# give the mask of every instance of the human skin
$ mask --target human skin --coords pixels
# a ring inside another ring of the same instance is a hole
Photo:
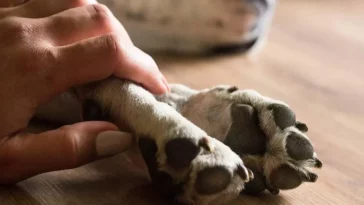
[[[103,79],[111,75],[132,80],[142,85],[154,94],[161,94],[169,90],[168,84],[152,58],[134,46],[123,26],[118,22],[109,9],[93,0],[66,0],[62,1],[32,0],[25,2],[21,1],[0,1],[0,139],[0,184],[11,184],[45,172],[74,168],[96,160],[116,154],[129,148],[132,144],[132,137],[127,133],[120,132],[116,126],[108,122],[84,122],[65,126],[58,129],[38,134],[31,134],[23,132],[39,105],[46,103],[56,96],[75,86]]]

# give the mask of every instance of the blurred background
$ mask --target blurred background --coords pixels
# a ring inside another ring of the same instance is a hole
[[[240,199],[235,203],[240,205],[243,200],[248,204],[316,204],[359,205],[364,204],[364,180],[363,176],[364,164],[364,21],[364,0],[282,0],[278,3],[266,44],[258,55],[251,59],[241,54],[202,59],[187,59],[158,57],[157,61],[170,81],[177,82],[200,88],[210,87],[216,84],[231,84],[236,85],[241,89],[252,88],[265,95],[287,102],[295,111],[299,120],[307,123],[309,128],[308,135],[324,165],[322,170],[318,172],[319,178],[315,184],[304,184],[295,190],[281,193],[281,197],[273,198],[260,198],[258,202],[245,198]]]

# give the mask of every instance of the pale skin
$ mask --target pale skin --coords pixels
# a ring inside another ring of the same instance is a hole
[[[142,85],[154,94],[161,94],[169,90],[167,82],[163,76],[152,58],[134,46],[127,33],[123,27],[106,7],[93,0],[31,0],[27,2],[16,0],[0,0],[0,120],[0,184],[12,184],[45,172],[74,168],[102,158],[95,145],[97,137],[106,132],[119,137],[119,152],[126,151],[132,144],[132,136],[126,133],[120,132],[115,125],[107,122],[84,122],[65,126],[58,129],[38,134],[30,134],[22,132],[27,126],[38,106],[43,104],[74,86],[100,80],[112,75],[132,80]],[[106,143],[101,143],[101,148]]]

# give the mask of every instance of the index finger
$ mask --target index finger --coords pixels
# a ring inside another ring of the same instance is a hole
[[[123,44],[118,35],[109,34],[85,40],[71,45],[54,48],[54,67],[51,72],[52,77],[48,78],[53,80],[54,87],[60,87],[62,91],[74,86],[104,79],[111,75],[127,79],[141,84],[146,87],[149,91],[157,94],[161,94],[167,91],[168,89],[161,73],[153,60],[145,61],[145,59],[151,59],[148,55],[135,48],[133,44]],[[137,52],[135,55],[133,52]]]
[[[162,94],[165,92],[170,91],[167,80],[160,71],[156,63],[152,57],[133,45],[126,53],[123,63],[120,68],[114,71],[114,75],[118,77],[127,79],[132,80],[140,84],[150,91],[156,94]]]

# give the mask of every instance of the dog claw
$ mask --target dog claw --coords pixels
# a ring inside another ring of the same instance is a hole
[[[209,152],[213,152],[214,150],[214,148],[212,144],[210,143],[209,142],[207,138],[202,138],[199,142],[199,146],[204,148],[205,150]]]
[[[322,168],[323,164],[322,163],[319,159],[315,158],[315,167],[318,168]]]
[[[252,180],[254,177],[254,175],[252,171],[240,165],[237,170],[238,175],[242,178],[244,182],[248,182]]]
[[[229,90],[226,90],[230,93],[232,93],[238,90],[239,88],[237,86],[233,86],[227,89]]]

